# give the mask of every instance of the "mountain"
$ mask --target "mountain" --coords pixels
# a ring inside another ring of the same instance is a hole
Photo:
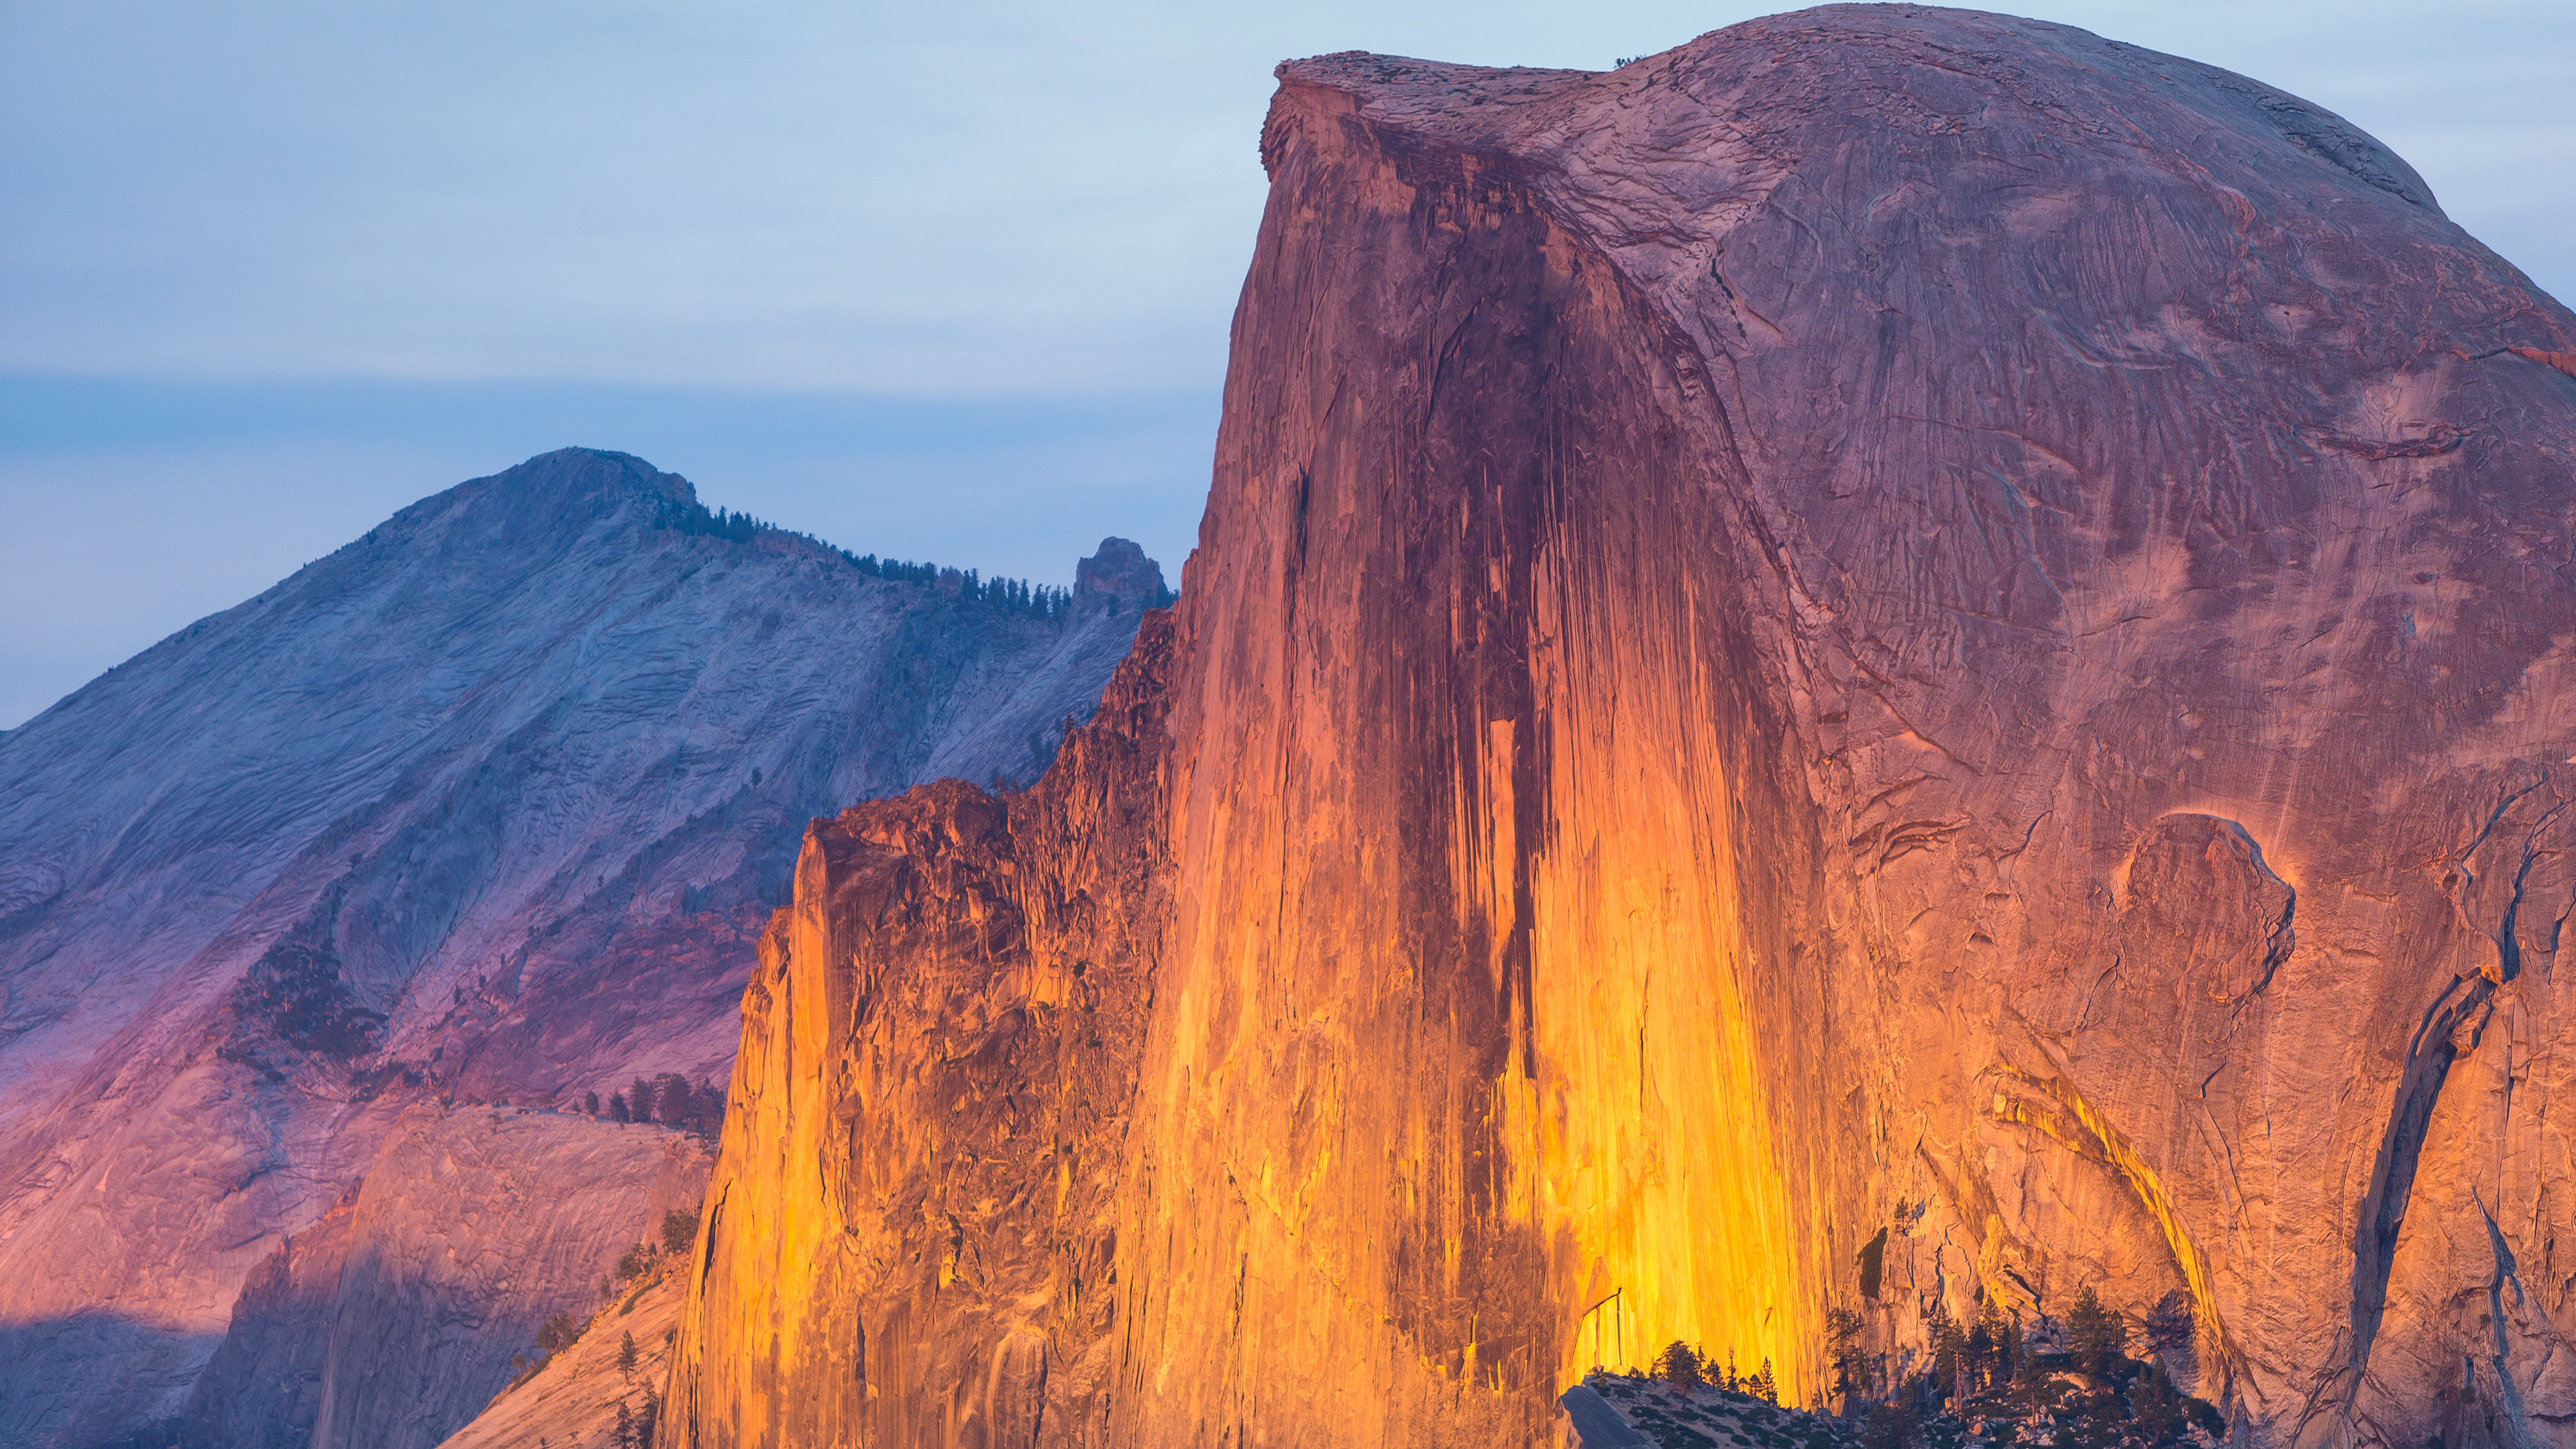
[[[1775,1378],[1795,1404],[1921,1371],[1936,1327],[1993,1308],[2053,1345],[2086,1293],[2164,1333],[2149,1352],[2251,1445],[2576,1442],[2576,1321],[2554,1245],[2576,1227],[2561,1168],[2570,1001],[2553,974],[2576,889],[2576,486],[2576,317],[2448,220],[2406,163],[2338,117],[2245,77],[2034,20],[1889,4],[1750,21],[1607,73],[1470,67],[1353,53],[1286,64],[1261,141],[1273,188],[1236,321],[1213,490],[1183,597],[1033,791],[934,786],[816,823],[756,974],[670,1383],[664,1444],[1555,1444],[1560,1389],[1679,1338]]]
[[[692,1127],[729,1068],[757,934],[787,886],[806,819],[934,777],[1032,778],[1097,696],[1163,581],[1133,544],[1108,539],[1069,594],[861,558],[700,505],[687,481],[625,455],[572,448],[433,496],[254,599],[171,636],[0,740],[0,1440],[33,1445],[100,1444],[143,1429],[224,1445],[430,1446],[484,1406],[549,1314],[588,1308],[608,1267],[670,1208],[693,1206],[709,1160]],[[581,1110],[641,1077],[692,1085],[674,1125],[625,1126]]]

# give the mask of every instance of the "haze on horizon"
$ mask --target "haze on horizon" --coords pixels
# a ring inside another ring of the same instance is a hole
[[[568,442],[623,449],[694,478],[703,497],[857,549],[1061,582],[1104,532],[1138,538],[1176,580],[1197,528],[1230,314],[1265,191],[1255,140],[1277,60],[1355,48],[1481,63],[1601,68],[1778,7],[1753,4],[1322,3],[1255,13],[1145,2],[1082,14],[1024,3],[843,10],[807,4],[331,7],[274,0],[228,8],[9,0],[0,25],[0,415],[0,729],[194,619],[244,599],[417,498]],[[2011,8],[2241,71],[2338,111],[2410,160],[2454,219],[2563,298],[2576,289],[2576,123],[2558,101],[2576,74],[2576,10],[2551,0],[2358,0],[2248,8],[2209,0],[2061,0]]]

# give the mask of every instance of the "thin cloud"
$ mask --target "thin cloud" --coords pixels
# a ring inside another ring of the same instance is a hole
[[[1483,62],[1602,66],[1758,12],[1753,6],[1482,4],[1072,7],[986,4],[933,8],[569,3],[544,6],[106,5],[50,1],[17,6],[0,80],[0,189],[14,223],[0,239],[0,368],[125,375],[594,379],[648,384],[934,393],[1158,389],[1204,385],[1221,366],[1224,330],[1264,191],[1253,142],[1279,57],[1357,47]],[[2032,6],[2046,16],[2244,71],[2339,110],[2410,157],[2458,218],[2548,286],[2576,285],[2575,122],[2557,102],[2576,69],[2576,9],[2560,5],[2097,3]]]
[[[0,24],[0,375],[82,380],[0,413],[0,677],[3,726],[196,617],[244,598],[413,498],[567,442],[626,448],[697,479],[707,498],[860,548],[1060,581],[1103,532],[1135,536],[1175,571],[1196,531],[1230,316],[1265,193],[1256,140],[1277,59],[1354,48],[1480,63],[1605,67],[1767,10],[1747,4],[1328,1],[1292,6],[958,4],[918,7],[644,0],[421,4],[10,0]],[[2576,290],[2576,5],[2533,2],[2073,0],[2024,7],[2040,16],[2244,72],[2338,111],[2410,159],[2455,219],[2561,297]]]

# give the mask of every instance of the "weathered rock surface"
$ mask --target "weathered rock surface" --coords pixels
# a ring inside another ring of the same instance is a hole
[[[1027,797],[939,791],[860,809],[813,837],[763,959],[672,1391],[671,1445],[825,1442],[1539,1444],[1599,1341],[1769,1357],[1795,1402],[1823,1389],[1822,1312],[1856,1307],[1876,1350],[1920,1345],[1930,1303],[2059,1313],[2083,1284],[2132,1314],[2180,1292],[2199,1323],[2195,1389],[2259,1444],[2576,1442],[2576,1309],[2555,1240],[2576,1235],[2562,1168],[2570,1015],[2553,971],[2576,888],[2567,773],[2576,739],[2576,382],[2546,359],[2576,349],[2576,318],[2448,221],[2406,164],[2336,117],[2246,78],[2044,23],[1902,5],[1762,19],[1607,74],[1488,70],[1350,53],[1288,64],[1262,140],[1273,191],[1237,320],[1215,484],[1168,653],[1140,671],[1124,740],[1153,760],[1145,826],[1061,804],[1114,786],[1073,752]],[[1060,894],[1115,922],[1125,971],[1098,1035],[1138,1062],[1128,1093],[1068,1059],[1042,994],[1088,938],[1033,925]],[[1118,1151],[1060,1153],[1068,1112]]]
[[[494,1399],[482,1412],[442,1443],[438,1449],[624,1449],[615,1438],[622,1408],[628,1424],[638,1429],[658,1407],[660,1387],[667,1381],[671,1339],[687,1292],[689,1254],[665,1258],[649,1274],[601,1308],[580,1339]],[[632,1369],[619,1367],[622,1345],[631,1337],[637,1351]]]
[[[562,1290],[594,1282],[634,1223],[587,1224],[594,1189],[618,1206],[650,1194],[661,1130],[547,1119],[486,1141],[484,1102],[556,1103],[656,1073],[723,1079],[740,1036],[738,1000],[809,817],[928,778],[1033,777],[1068,717],[1086,714],[1162,583],[1134,546],[1112,539],[1089,567],[1105,581],[1054,609],[970,596],[961,579],[878,578],[810,539],[708,516],[685,481],[621,455],[569,449],[432,497],[246,604],[173,635],[0,741],[0,1441],[79,1446],[176,1419],[218,1443],[432,1444],[483,1405]],[[459,1215],[513,1212],[531,1237],[441,1245]],[[327,1211],[354,1187],[354,1219]]]
[[[521,1108],[444,1109],[427,1103],[407,1111],[344,1206],[261,1263],[236,1301],[230,1331],[196,1384],[181,1428],[198,1442],[428,1449],[482,1410],[508,1372],[502,1359],[533,1344],[539,1323],[558,1312],[586,1318],[598,1305],[602,1267],[656,1232],[664,1211],[695,1209],[711,1164],[711,1149],[694,1136]],[[261,1413],[282,1389],[296,1393],[296,1404]]]
[[[1153,974],[1161,749],[1169,618],[1151,614],[1092,722],[1068,736],[1055,765],[1030,792],[999,798],[947,780],[812,825],[797,870],[795,903],[772,919],[751,987],[717,1179],[710,1185],[665,1419],[680,1442],[734,1444],[1025,1444],[1098,1434],[1118,1393],[1115,1199]]]

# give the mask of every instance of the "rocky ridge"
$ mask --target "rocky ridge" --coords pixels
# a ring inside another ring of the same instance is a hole
[[[0,740],[0,1440],[35,1445],[105,1444],[157,1424],[220,1444],[433,1444],[485,1404],[536,1321],[584,1295],[648,1205],[680,1190],[665,1179],[678,1135],[548,1112],[492,1119],[488,1104],[563,1105],[645,1074],[723,1080],[740,1037],[738,1000],[808,817],[930,778],[1029,779],[1044,767],[1067,720],[1086,715],[1162,581],[1134,545],[1110,539],[1069,598],[976,587],[954,571],[891,568],[700,506],[688,482],[628,456],[574,448],[433,496],[248,603],[190,626]]]
[[[1030,796],[924,795],[812,837],[749,1010],[705,1259],[682,1329],[666,1444],[709,1447],[934,1422],[952,1443],[1550,1442],[1606,1313],[1628,1344],[1684,1338],[1775,1365],[1792,1403],[1827,1394],[1826,1315],[1849,1311],[1872,1354],[1920,1353],[1934,1321],[2057,1313],[2085,1287],[2133,1318],[2178,1301],[2194,1328],[2187,1382],[2248,1445],[2576,1442],[2576,1311],[2554,1266],[2567,1012],[2552,966],[2576,895],[2565,770],[2576,742],[2576,389],[2576,317],[2451,223],[2411,168],[2339,117],[2241,76],[2038,21],[1897,5],[1830,7],[1746,23],[1605,74],[1466,67],[1353,53],[1286,64],[1261,144],[1273,191],[1239,311],[1211,501],[1135,765],[1151,818],[1019,834],[1024,802],[1099,787],[1071,756]],[[1088,905],[1122,920],[1136,1069],[1127,1089],[963,1040],[870,1033],[881,1005],[924,1024],[1035,1019],[1032,983],[1081,948],[1021,926],[1064,879],[1129,860],[1144,879]],[[909,1216],[967,1163],[997,1184],[970,1212]],[[1077,1107],[1118,1149],[1064,1160],[1042,1122]],[[979,1261],[1009,1264],[996,1299],[946,1291]],[[763,1258],[772,1210],[792,1243],[878,1246]],[[988,1104],[961,1137],[929,1106]]]

